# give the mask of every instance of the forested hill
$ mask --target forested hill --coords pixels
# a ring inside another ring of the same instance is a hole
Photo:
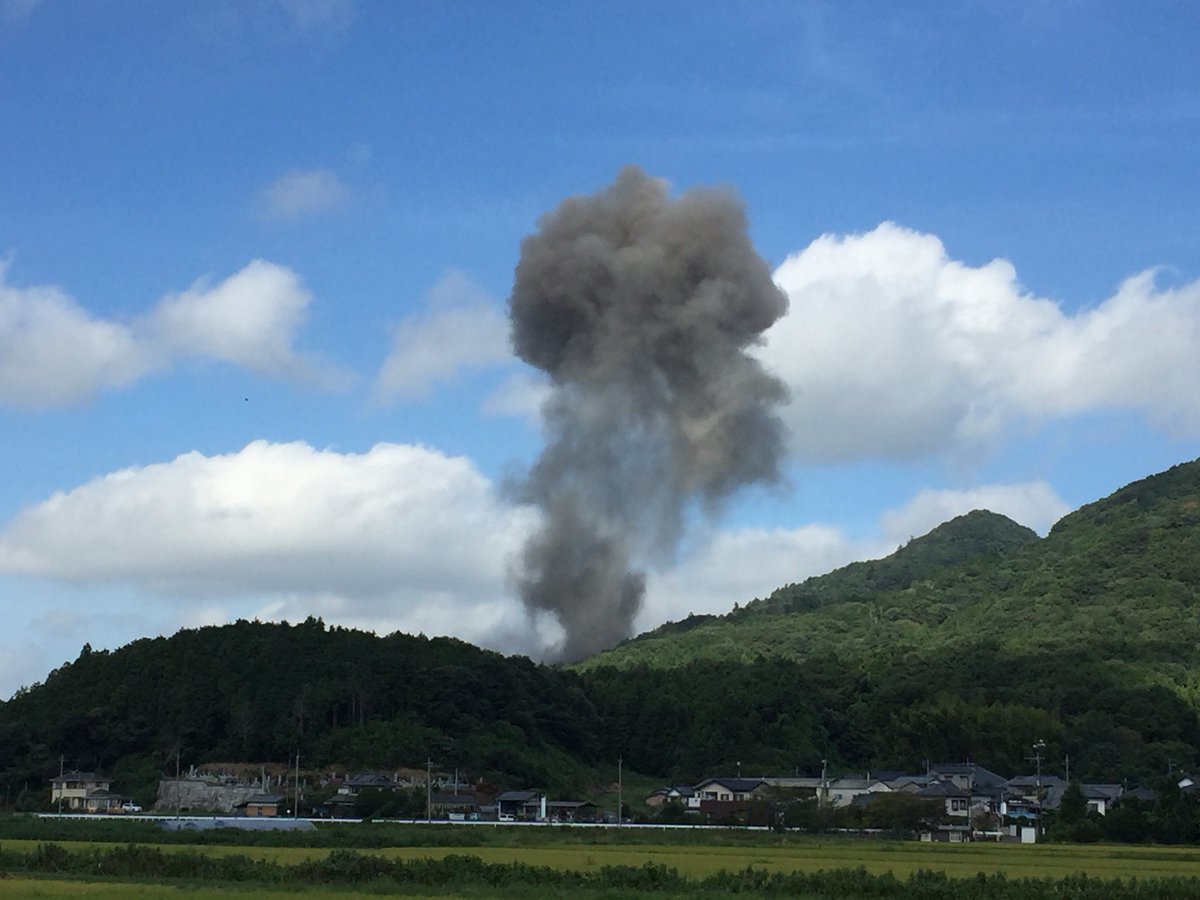
[[[142,639],[113,652],[84,650],[78,658],[0,706],[0,776],[7,785],[58,773],[61,754],[69,766],[98,767],[117,777],[140,782],[172,767],[178,750],[185,766],[214,760],[285,762],[300,750],[307,767],[384,768],[420,765],[431,755],[437,763],[518,784],[571,784],[596,760],[599,721],[576,676],[451,639],[371,634],[324,625],[312,619],[297,625],[246,622],[182,631],[169,638]]]
[[[756,599],[725,615],[693,615],[679,622],[671,622],[630,640],[636,642],[682,633],[703,624],[720,621],[737,622],[766,613],[788,613],[808,611],[840,602],[866,601],[883,591],[903,589],[940,571],[988,556],[1003,556],[1038,540],[1036,532],[1006,517],[986,510],[975,510],[940,525],[925,535],[911,540],[892,554],[882,559],[852,563],[829,573],[779,588],[765,599]],[[584,666],[608,664],[622,656],[621,650],[614,654],[596,656]]]
[[[1086,639],[1120,645],[1131,640],[1173,646],[1198,626],[1192,611],[1200,597],[1200,464],[1192,461],[1130,485],[1061,519],[1045,539],[1005,517],[979,510],[947,522],[881,560],[857,563],[779,590],[723,616],[697,616],[656,629],[582,663],[578,668],[682,665],[700,659],[749,661],[761,657],[805,658],[814,652],[831,652],[843,657],[873,656],[882,649],[920,650],[984,639],[1024,650]]]
[[[959,565],[946,565],[918,539],[887,560],[853,566],[788,589],[733,614],[660,630],[588,660],[579,667],[610,733],[637,749],[626,756],[673,772],[719,754],[727,766],[751,758],[758,766],[815,768],[823,757],[856,766],[915,766],[925,759],[970,758],[1008,773],[1024,768],[1033,742],[1046,740],[1046,755],[1059,772],[1068,754],[1075,774],[1098,780],[1138,779],[1166,773],[1168,765],[1195,767],[1200,731],[1200,463],[1188,463],[1129,486],[1062,519],[1045,539],[1033,540],[991,515],[967,517],[1010,536],[1006,547],[980,542]],[[961,520],[929,535],[939,541],[966,523]]]

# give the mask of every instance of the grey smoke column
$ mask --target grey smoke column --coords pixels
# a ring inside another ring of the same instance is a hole
[[[539,221],[537,231],[523,241],[509,304],[515,353],[550,376],[553,391],[543,411],[548,445],[522,485],[523,498],[544,510],[545,526],[526,544],[517,583],[527,609],[554,613],[566,631],[559,655],[569,662],[606,648],[629,636],[644,590],[642,566],[671,557],[693,504],[711,513],[740,485],[777,480],[784,433],[774,411],[786,390],[745,352],[786,309],[787,300],[771,281],[769,268],[749,241],[741,200],[726,190],[692,190],[671,201],[665,183],[628,166],[611,186],[594,195],[569,198]]]

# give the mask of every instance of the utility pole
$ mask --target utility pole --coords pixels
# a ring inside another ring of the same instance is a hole
[[[180,764],[181,750],[177,747],[175,755],[175,786],[176,808],[176,819],[180,818],[182,798],[182,791],[180,783]]]
[[[622,826],[623,814],[623,757],[619,757],[618,762],[618,799],[617,822],[618,827]]]
[[[298,819],[300,806],[300,754],[298,750],[296,755],[295,776],[295,800],[294,819]]]
[[[818,806],[825,806],[828,798],[827,767],[827,760],[822,758],[821,783],[821,789],[818,801]]]
[[[432,823],[432,803],[431,780],[432,761],[427,758],[427,779],[426,783],[427,789],[427,823]]]
[[[64,774],[65,756],[60,754],[60,777],[58,799],[58,813],[61,814],[62,810],[62,805],[63,789],[66,783],[62,781]]]
[[[1036,793],[1038,812],[1037,826],[1039,835],[1042,829],[1042,796],[1041,773],[1042,751],[1046,745],[1044,740],[1040,739],[1032,745],[1035,752],[1034,756],[1025,758],[1030,761],[1035,761],[1037,769],[1036,782]]]
[[[1069,754],[1065,754],[1065,779],[1069,786],[1070,782],[1070,758]]]

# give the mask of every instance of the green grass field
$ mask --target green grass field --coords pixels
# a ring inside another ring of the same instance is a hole
[[[960,845],[817,838],[779,842],[764,834],[760,845],[716,845],[591,843],[517,846],[443,847],[398,847],[359,851],[399,859],[440,858],[450,854],[473,856],[490,863],[518,862],[570,871],[596,871],[605,866],[656,864],[672,867],[687,877],[700,878],[722,870],[735,871],[750,867],[776,872],[863,868],[875,874],[890,872],[902,878],[918,870],[944,871],[949,877],[964,878],[981,873],[1002,873],[1010,877],[1060,878],[1080,872],[1096,878],[1200,877],[1200,849],[1111,845],[1001,845],[980,843]],[[238,855],[285,864],[326,857],[330,850],[322,848],[160,844],[158,848],[167,852],[189,850],[211,855]],[[43,841],[5,839],[1,845],[7,850],[29,852]],[[67,850],[120,846],[114,843],[57,841]]]
[[[190,900],[222,900],[229,897],[250,896],[267,900],[283,900],[297,897],[297,889],[275,889],[258,886],[223,885],[217,888],[192,887],[124,882],[100,882],[57,879],[17,878],[0,879],[0,898],[85,898],[89,900],[123,900],[128,897],[143,900],[183,896]],[[364,896],[363,889],[314,889],[299,891],[300,895],[312,894],[315,900],[352,900]],[[443,900],[452,895],[407,894],[410,900],[430,900],[434,897]]]

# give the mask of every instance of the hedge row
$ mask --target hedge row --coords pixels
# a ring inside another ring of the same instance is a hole
[[[335,850],[326,857],[288,865],[252,859],[242,855],[212,856],[192,851],[173,852],[137,845],[73,852],[55,844],[43,844],[29,852],[0,851],[0,873],[33,873],[75,877],[200,882],[324,885],[390,884],[439,888],[540,888],[633,891],[643,894],[705,894],[716,896],[766,897],[807,895],[829,898],[878,898],[882,900],[1124,900],[1181,900],[1200,897],[1200,878],[1105,880],[1078,874],[1061,879],[1008,878],[1002,874],[979,875],[962,880],[934,871],[918,871],[905,879],[868,873],[865,869],[791,873],[767,872],[750,868],[733,872],[724,871],[701,879],[686,879],[676,869],[661,865],[607,866],[593,872],[568,871],[519,863],[493,864],[471,856],[450,855],[440,859],[397,860],[348,850]]]

